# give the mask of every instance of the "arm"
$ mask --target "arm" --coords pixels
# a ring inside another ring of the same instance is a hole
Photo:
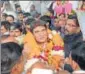
[[[23,70],[24,66],[24,60],[22,56],[20,58],[11,70],[10,74],[21,74]]]

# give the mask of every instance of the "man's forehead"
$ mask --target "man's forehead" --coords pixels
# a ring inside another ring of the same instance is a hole
[[[37,26],[37,27],[33,29],[36,31],[40,31],[47,28],[44,27],[46,26]]]
[[[32,29],[34,27],[40,25],[42,26],[46,24],[46,22],[41,20],[36,20],[34,21],[30,24]]]
[[[75,23],[75,19],[67,19],[67,22],[70,23]]]

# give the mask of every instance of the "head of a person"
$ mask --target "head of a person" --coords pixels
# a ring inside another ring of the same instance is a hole
[[[13,15],[9,15],[6,17],[6,21],[10,22],[8,23],[13,23],[14,21],[14,16]]]
[[[42,60],[37,59],[40,60],[33,63],[33,64],[28,70],[27,74],[44,74],[42,73],[47,74],[53,74],[53,69],[51,69],[51,67],[46,64],[47,63],[40,61]],[[34,61],[35,61],[35,60],[34,59]]]
[[[66,19],[66,15],[64,13],[60,13],[62,14],[59,14],[59,19],[65,20]]]
[[[66,4],[69,3],[69,0],[66,0],[65,2]]]
[[[30,16],[32,15],[28,12],[25,12],[24,14],[23,12],[24,18],[32,17]]]
[[[83,0],[83,4],[85,5],[85,1]]]
[[[80,32],[80,28],[77,16],[75,15],[69,15],[65,26],[65,34],[67,35],[76,34]]]
[[[45,21],[48,28],[49,28],[51,24],[51,20],[50,16],[44,15],[45,16],[41,16],[40,19],[40,20]]]
[[[3,7],[4,2],[2,1],[1,0],[0,7]]]
[[[22,35],[22,29],[20,25],[13,25],[11,26],[10,27],[10,36],[17,37]]]
[[[1,24],[1,34],[3,35],[7,32],[9,32],[10,28],[11,23],[10,25],[10,23],[6,21],[2,21]]]
[[[35,10],[35,5],[31,5],[30,9],[31,11]]]
[[[58,23],[60,27],[64,28],[63,27],[65,26],[66,22],[65,20],[59,19]]]
[[[79,66],[81,70],[85,70],[85,63],[84,65],[85,61],[85,41],[79,41],[81,42],[76,42],[72,48],[72,50],[71,54],[72,58]]]
[[[58,0],[57,3],[57,5],[61,5],[62,3],[62,1]]]
[[[50,13],[50,17],[54,15],[54,11],[50,9],[48,9],[49,13]]]
[[[9,35],[2,35],[0,39],[1,44],[6,38],[8,38]]]
[[[22,10],[20,6],[21,5],[16,5],[15,8],[16,6],[16,11],[19,12],[23,11]]]
[[[31,21],[32,22],[36,20],[33,18],[28,18],[25,22],[26,27],[25,25],[26,32],[29,32],[30,30]]]
[[[45,22],[41,20],[35,20],[37,21],[33,21],[31,24],[31,32],[33,33],[35,40],[39,43],[43,43],[47,41],[48,37],[47,27]]]
[[[85,9],[85,1],[82,1],[82,3],[81,8],[84,9]]]
[[[2,43],[1,46],[1,56],[2,54],[1,59],[1,74],[10,74],[10,71],[12,67],[13,67],[15,63],[19,58],[21,54],[20,54],[19,50],[21,50],[21,48],[18,44],[11,42],[7,42],[9,43]]]
[[[6,13],[2,13],[1,20],[2,21],[6,21],[7,14]]]
[[[55,18],[54,21],[54,26],[58,28],[61,26],[57,23],[59,23],[59,19],[57,18]]]
[[[23,21],[24,17],[23,12],[19,12],[18,15],[18,20]]]

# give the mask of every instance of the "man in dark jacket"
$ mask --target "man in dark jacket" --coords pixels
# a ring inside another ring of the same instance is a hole
[[[78,21],[77,16],[69,16],[67,22],[66,21],[65,32],[64,40],[65,44],[65,57],[68,57],[72,49],[73,44],[78,41],[82,41],[83,38],[82,35]]]

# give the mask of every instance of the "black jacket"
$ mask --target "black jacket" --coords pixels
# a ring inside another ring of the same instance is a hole
[[[65,48],[64,46],[65,53],[65,57],[68,57],[72,49],[72,47],[75,42],[82,41],[83,40],[82,33],[80,31],[78,34],[66,35],[64,38]]]

